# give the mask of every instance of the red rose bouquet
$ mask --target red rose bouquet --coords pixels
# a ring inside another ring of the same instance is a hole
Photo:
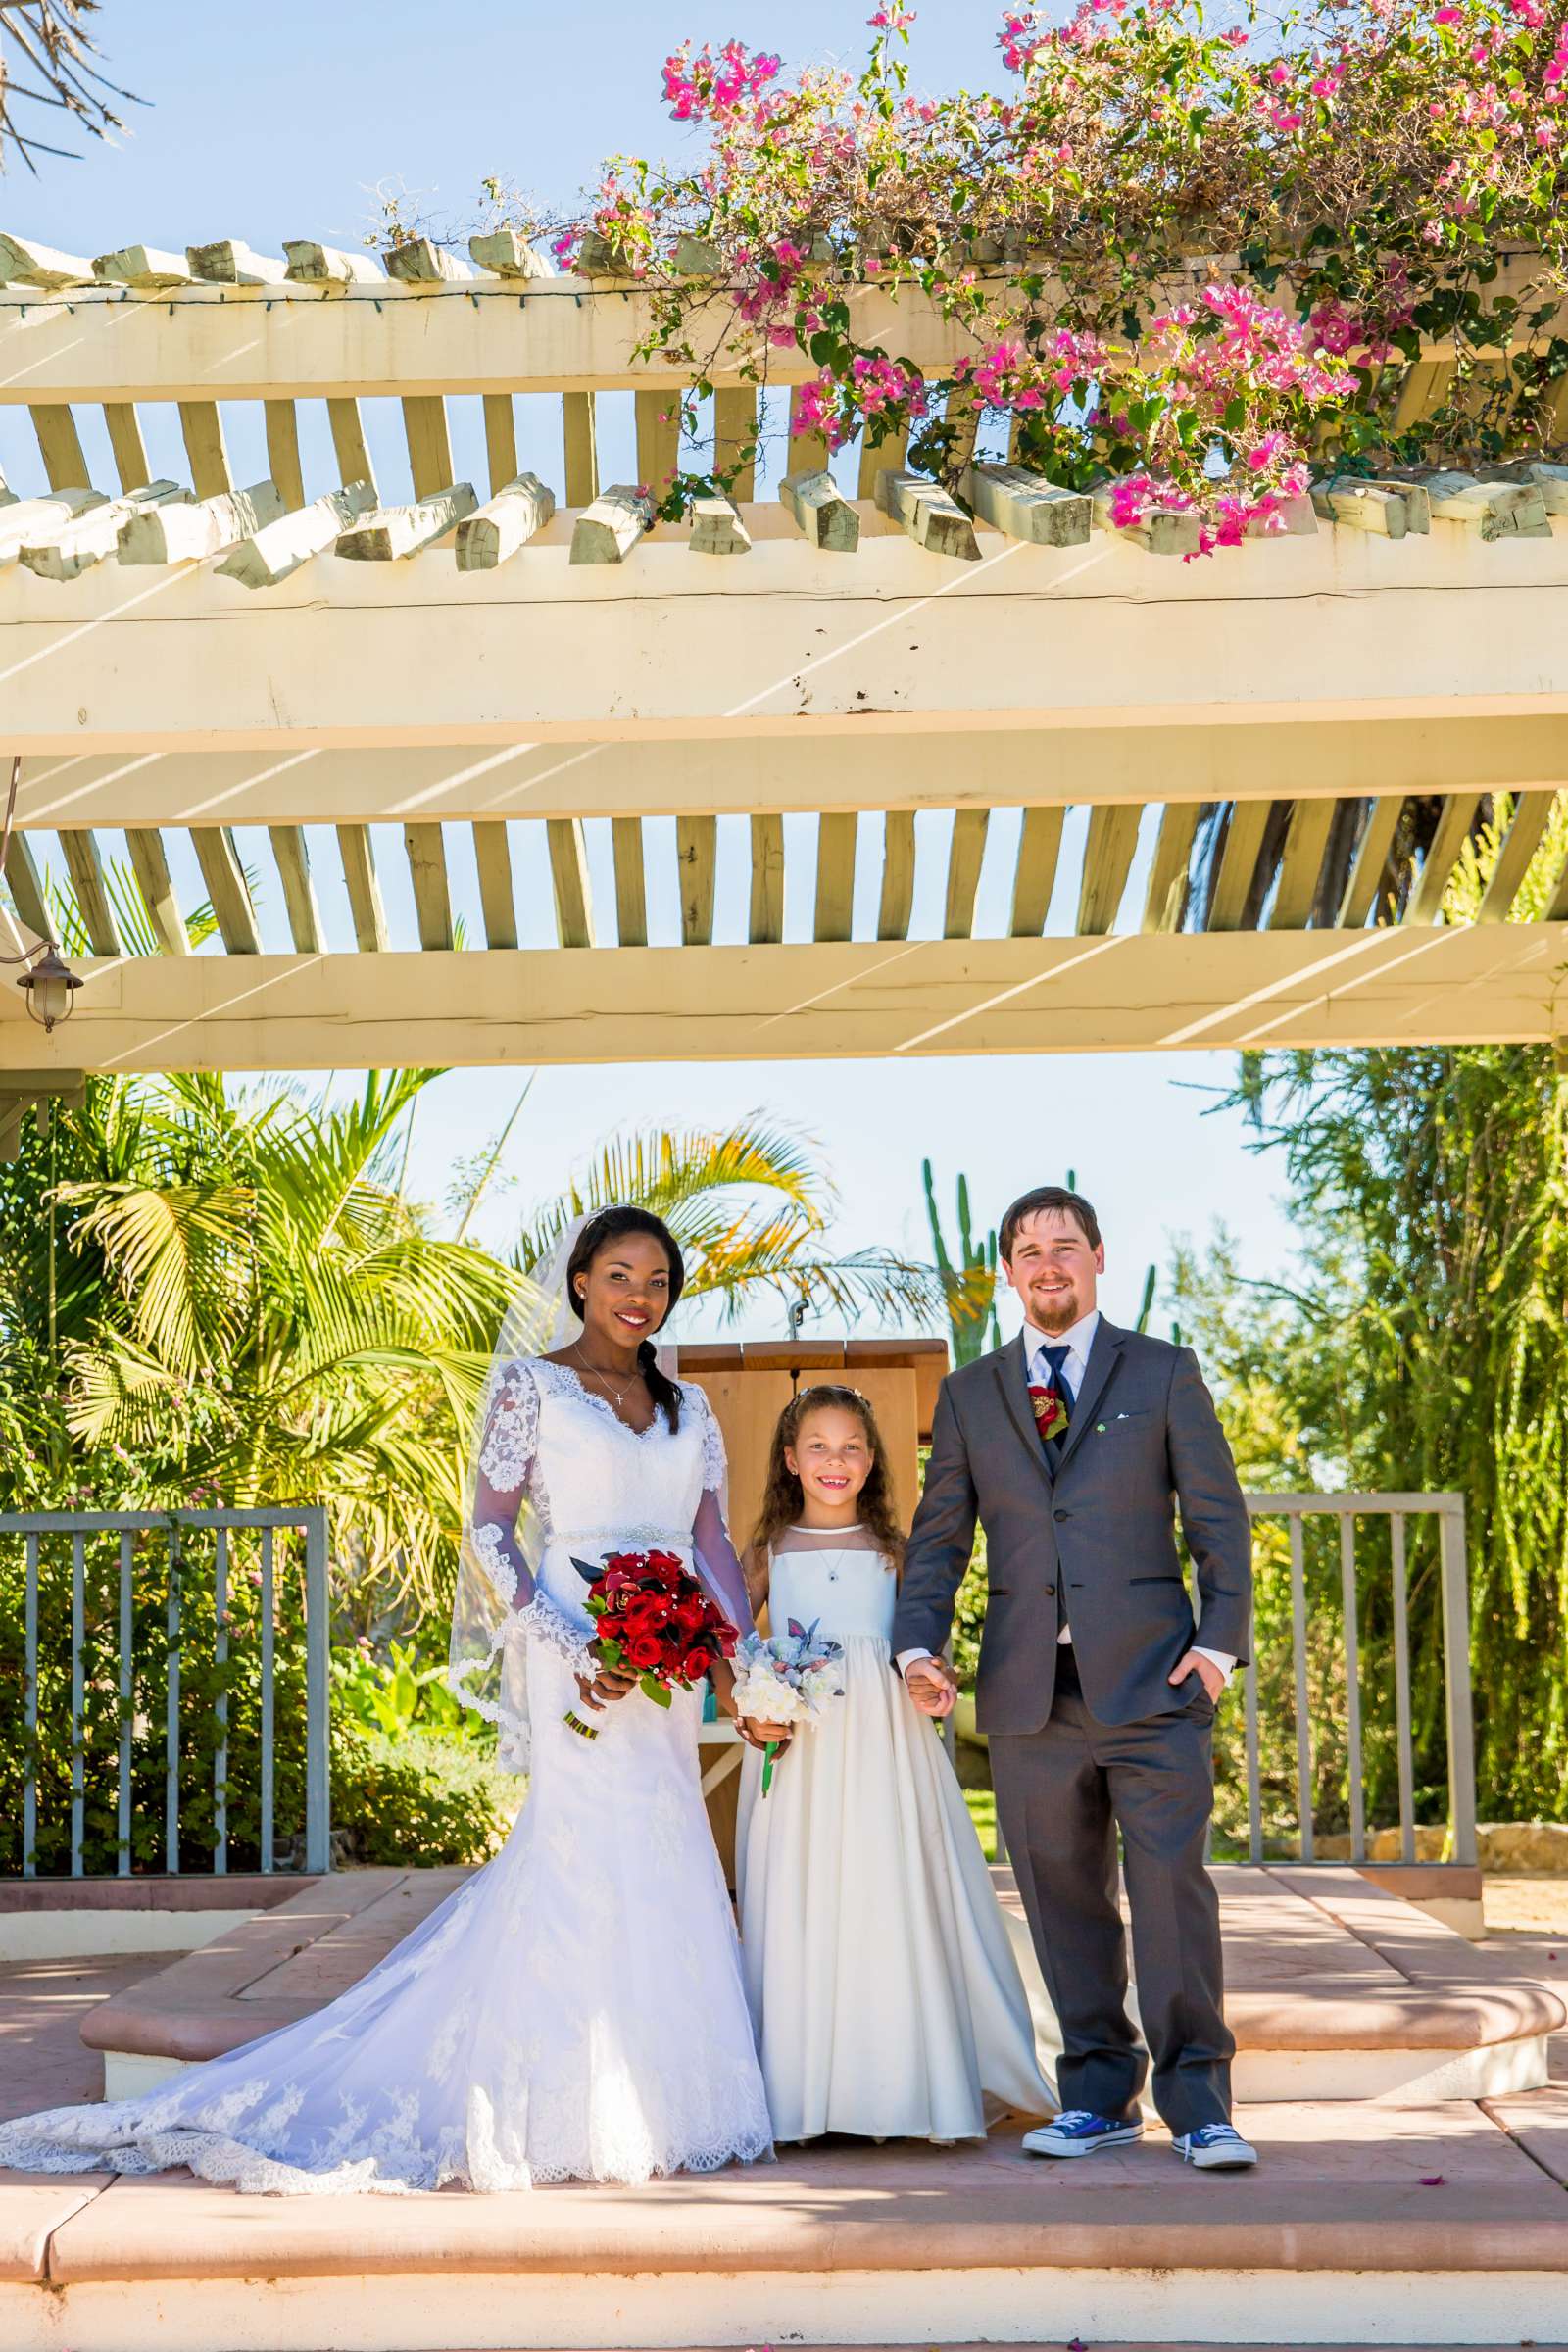
[[[739,1634],[677,1553],[655,1549],[608,1554],[600,1568],[575,1558],[572,1562],[589,1587],[585,1604],[598,1629],[590,1649],[599,1663],[613,1670],[636,1672],[640,1690],[658,1705],[670,1707],[672,1689],[692,1690],[719,1659],[733,1654]],[[565,1722],[585,1737],[597,1737],[595,1730],[569,1711]]]

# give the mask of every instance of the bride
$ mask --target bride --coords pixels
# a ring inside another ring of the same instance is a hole
[[[618,1205],[588,1219],[564,1248],[567,1345],[529,1358],[504,1330],[480,1420],[454,1633],[453,1688],[501,1728],[506,1760],[532,1771],[529,1794],[504,1848],[361,1982],[324,2010],[191,2071],[142,2098],[57,2109],[0,2126],[0,2165],[30,2170],[149,2172],[178,2166],[248,2192],[412,2191],[453,2183],[492,2192],[566,2178],[628,2182],[767,2155],[771,2137],[725,1884],[705,1817],[697,1767],[698,1697],[676,1690],[666,1712],[593,1661],[578,1560],[654,1544],[682,1553],[742,1631],[752,1624],[744,1578],[724,1529],[722,1439],[702,1392],[661,1372],[651,1339],[679,1298],[685,1269],[672,1236],[651,1213]]]

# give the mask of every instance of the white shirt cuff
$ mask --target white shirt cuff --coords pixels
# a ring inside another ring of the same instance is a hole
[[[916,1647],[898,1652],[895,1663],[902,1678],[911,1664],[920,1660],[930,1658],[933,1654],[928,1649]]]
[[[1237,1660],[1234,1654],[1220,1652],[1200,1644],[1193,1644],[1196,1653],[1212,1663],[1221,1674],[1224,1685],[1228,1686],[1235,1671]]]

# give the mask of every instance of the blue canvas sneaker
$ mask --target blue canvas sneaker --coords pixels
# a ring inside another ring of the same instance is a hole
[[[1051,2123],[1026,2132],[1021,2145],[1026,2153],[1049,2157],[1082,2157],[1101,2149],[1136,2143],[1143,2138],[1144,2127],[1140,2118],[1118,2121],[1084,2110],[1064,2110]]]
[[[1257,2150],[1229,2123],[1215,2123],[1200,2127],[1189,2133],[1172,2136],[1172,2147],[1176,2154],[1199,2169],[1248,2169],[1258,2163]]]

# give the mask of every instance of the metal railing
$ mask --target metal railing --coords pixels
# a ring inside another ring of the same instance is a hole
[[[196,1534],[213,1536],[211,1653],[218,1689],[213,1704],[213,1872],[223,1876],[229,1865],[230,1729],[227,1679],[231,1638],[231,1537],[243,1531],[256,1537],[258,1712],[259,1867],[266,1873],[275,1869],[275,1820],[278,1538],[303,1537],[305,1716],[303,1868],[315,1874],[329,1867],[329,1616],[326,1511],[320,1504],[289,1507],[131,1512],[0,1513],[0,1544],[20,1537],[24,1555],[24,1728],[22,1855],[24,1877],[37,1876],[41,1569],[50,1563],[50,1540],[70,1543],[70,1871],[84,1877],[87,1695],[90,1682],[102,1692],[112,1676],[117,1719],[117,1876],[130,1876],[132,1863],[133,1747],[137,1730],[136,1685],[158,1662],[135,1654],[133,1593],[136,1539],[164,1535],[167,1571],[162,1618],[164,1869],[180,1871],[181,1675],[191,1630],[185,1603],[187,1546]],[[102,1591],[90,1591],[88,1550],[118,1537],[118,1607],[111,1613]],[[116,1625],[107,1655],[88,1656],[89,1618]]]
[[[1407,1532],[1410,1518],[1437,1521],[1448,1796],[1448,1848],[1454,1862],[1473,1864],[1477,1859],[1474,1752],[1464,1496],[1458,1494],[1249,1494],[1245,1497],[1252,1521],[1284,1518],[1287,1532],[1298,1831],[1301,1862],[1318,1860],[1314,1828],[1313,1708],[1309,1684],[1310,1614],[1307,1590],[1305,1521],[1318,1515],[1339,1520],[1339,1628],[1343,1646],[1347,1798],[1351,1861],[1367,1859],[1363,1697],[1361,1678],[1361,1592],[1356,1550],[1356,1521],[1382,1518],[1389,1523],[1391,1642],[1394,1673],[1394,1728],[1401,1860],[1416,1860]],[[1259,1717],[1259,1666],[1256,1642],[1244,1674],[1245,1742],[1249,1860],[1260,1864],[1265,1858]]]

